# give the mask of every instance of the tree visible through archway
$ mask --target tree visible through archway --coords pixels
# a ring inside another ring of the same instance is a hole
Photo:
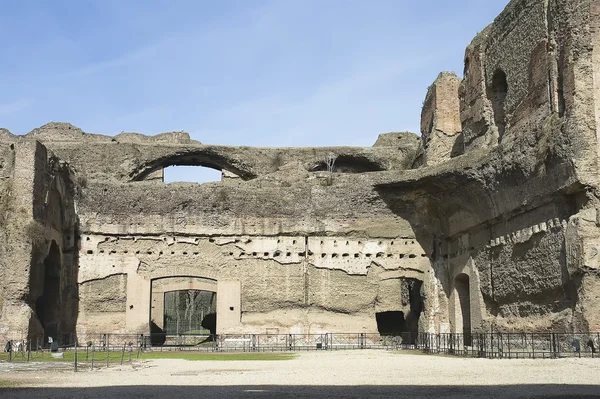
[[[216,293],[211,291],[195,290],[190,290],[165,291],[164,298],[164,330],[167,335],[204,334],[216,334]]]

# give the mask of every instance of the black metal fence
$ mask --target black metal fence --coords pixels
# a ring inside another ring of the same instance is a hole
[[[144,338],[135,334],[94,334],[85,342],[78,342],[74,334],[65,334],[49,341],[42,336],[34,336],[17,340],[11,340],[5,343],[3,352],[0,352],[0,362],[36,362],[51,363],[57,368],[71,368],[77,371],[81,369],[94,369],[123,364],[139,358],[141,353],[146,349],[143,344]]]
[[[80,334],[78,338],[73,334],[59,336],[52,342],[44,342],[42,335],[7,342],[0,356],[0,362],[59,361],[63,364],[71,364],[74,369],[91,369],[122,364],[139,358],[142,353],[150,351],[190,351],[223,352],[234,351],[257,352],[327,350],[380,349],[394,350],[407,349],[420,350],[426,353],[487,358],[528,358],[599,357],[600,333],[496,333],[451,334],[441,334],[420,333],[414,336],[408,333],[395,336],[361,333],[285,334],[160,335],[128,334]]]
[[[599,355],[600,333],[501,333],[492,333],[454,334],[435,334],[421,333],[417,341],[417,348],[422,350],[426,353],[439,354],[445,354],[486,358],[551,358],[574,357],[586,357],[595,358]]]

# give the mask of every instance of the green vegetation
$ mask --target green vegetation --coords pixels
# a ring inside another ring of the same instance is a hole
[[[0,380],[0,388],[4,388],[15,387],[19,385],[18,383],[11,381],[4,380]]]
[[[29,239],[34,249],[44,249],[45,243],[45,227],[39,221],[32,220],[26,225],[25,230],[26,235]]]
[[[164,352],[152,352],[140,353],[139,360],[164,359],[177,359],[197,361],[225,361],[240,360],[244,361],[257,360],[261,361],[282,360],[290,360],[298,356],[293,353],[237,352],[209,352],[187,351],[166,351]],[[49,352],[32,352],[30,361],[41,362],[74,362],[74,351],[64,352],[64,358],[53,358]],[[122,352],[109,352],[109,363],[120,363],[122,356],[124,362],[128,362],[130,357],[130,352],[125,351],[124,357]],[[77,357],[78,362],[91,362],[92,356],[91,350],[86,354],[86,350],[78,350]],[[94,353],[94,362],[100,365],[106,362],[107,352],[98,351]],[[13,362],[27,362],[27,355],[25,352],[24,356],[17,354],[13,354]],[[8,353],[2,352],[0,355],[0,362],[4,362],[8,361]],[[131,354],[131,360],[137,360],[138,352],[134,350]]]
[[[0,182],[0,225],[6,226],[9,218],[13,212],[12,189],[12,185],[10,180],[3,183]]]

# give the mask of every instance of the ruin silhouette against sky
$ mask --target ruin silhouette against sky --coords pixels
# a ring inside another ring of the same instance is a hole
[[[462,74],[464,48],[506,5],[508,0],[406,1],[221,1],[74,1],[4,2],[0,16],[1,42],[5,62],[0,64],[0,84],[4,92],[0,105],[0,124],[19,135],[50,121],[68,121],[86,131],[114,135],[126,130],[150,134],[183,129],[200,142],[237,145],[282,146],[372,145],[378,134],[391,131],[418,131],[420,110],[426,90],[441,68]],[[195,179],[184,170],[176,176],[186,181]]]

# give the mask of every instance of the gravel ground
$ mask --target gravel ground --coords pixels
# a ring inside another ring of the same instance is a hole
[[[312,352],[302,353],[293,360],[271,361],[192,361],[169,359],[146,361],[137,364],[76,373],[63,371],[0,371],[0,380],[19,381],[22,387],[0,389],[0,398],[31,398],[54,397],[99,398],[105,399],[127,397],[152,398],[194,397],[211,398],[273,398],[284,397],[361,398],[365,397],[382,398],[428,398],[440,396],[451,398],[499,397],[512,398],[600,398],[600,359],[518,360],[495,360],[416,355],[394,352],[366,351]]]

